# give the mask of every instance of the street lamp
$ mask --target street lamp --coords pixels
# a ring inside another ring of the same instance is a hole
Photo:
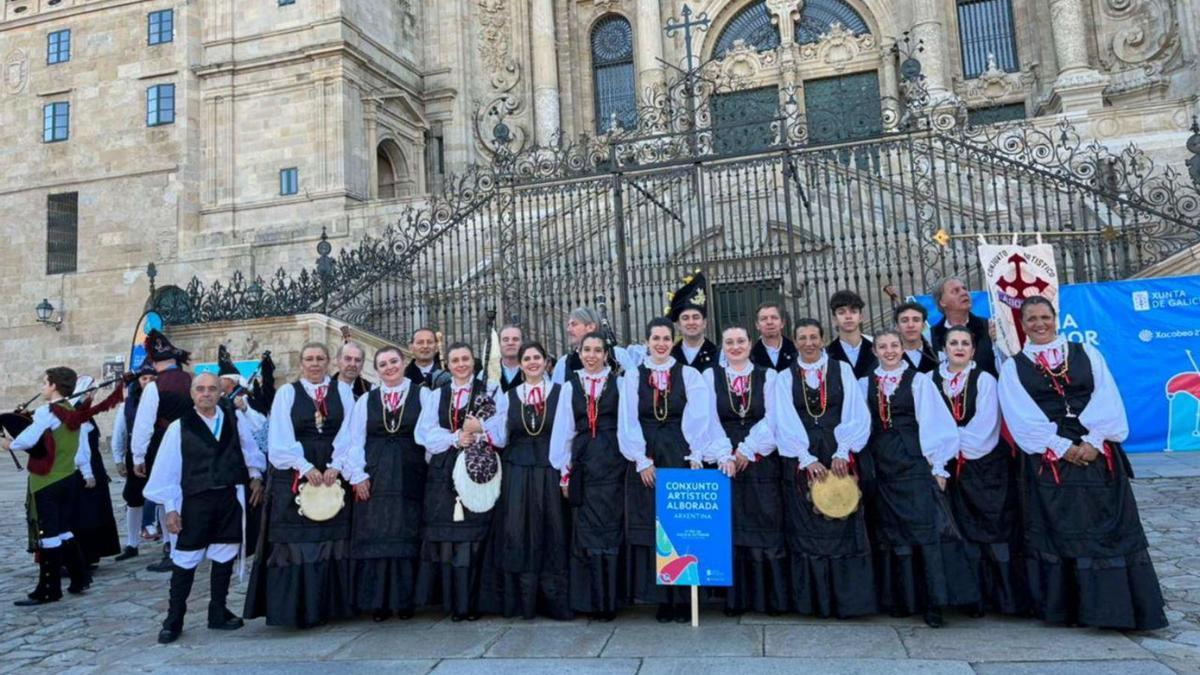
[[[56,331],[60,331],[63,320],[61,315],[56,319],[53,318],[55,307],[45,298],[35,307],[35,309],[38,323],[45,325],[54,327]]]

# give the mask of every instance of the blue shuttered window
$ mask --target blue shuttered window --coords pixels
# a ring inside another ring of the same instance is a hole
[[[977,77],[987,69],[989,55],[993,56],[999,69],[1006,72],[1016,72],[1020,66],[1017,56],[1014,24],[1011,0],[959,0],[957,5],[958,21],[964,76],[969,79]]]

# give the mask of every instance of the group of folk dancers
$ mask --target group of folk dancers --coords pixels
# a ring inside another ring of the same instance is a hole
[[[862,336],[863,300],[851,291],[838,291],[829,302],[838,336],[826,345],[821,321],[797,319],[792,340],[782,334],[788,318],[780,304],[765,303],[756,310],[757,341],[744,326],[723,327],[719,346],[707,340],[705,280],[698,274],[672,295],[668,315],[648,322],[639,346],[612,346],[592,309],[572,311],[566,326],[572,350],[552,365],[545,349],[512,325],[500,331],[503,364],[499,383],[479,377],[475,350],[462,341],[449,344],[443,365],[433,330],[416,330],[408,353],[386,346],[372,356],[378,384],[330,374],[327,346],[310,342],[300,351],[301,378],[277,391],[266,416],[244,402],[224,403],[220,377],[206,374],[157,388],[156,454],[144,495],[165,506],[165,526],[174,538],[169,611],[159,641],[178,638],[196,567],[207,556],[212,564],[208,627],[231,630],[243,624],[224,604],[235,563],[245,547],[247,511],[259,506],[262,523],[242,617],[302,628],[369,612],[376,621],[411,617],[418,607],[440,603],[456,623],[486,614],[564,619],[582,614],[606,622],[631,602],[655,603],[659,622],[689,620],[682,592],[656,583],[654,489],[659,468],[717,468],[733,480],[734,583],[721,598],[726,614],[795,612],[823,617],[920,614],[929,626],[942,626],[944,609],[1032,616],[1057,623],[1126,629],[1165,627],[1163,601],[1130,484],[1131,469],[1120,444],[1129,433],[1122,399],[1100,352],[1059,336],[1053,305],[1042,297],[1027,298],[1021,310],[1025,349],[1006,359],[993,348],[987,322],[970,313],[970,295],[960,280],[946,280],[934,295],[945,316],[923,339],[927,310],[912,302],[894,308],[895,329]],[[476,512],[465,506],[455,475],[459,454],[482,444],[494,451],[502,468],[494,507]],[[830,475],[855,477],[863,493],[862,507],[845,519],[828,518],[814,509],[809,490]],[[346,486],[344,508],[320,523],[301,515],[295,493],[303,483]],[[150,356],[185,364],[188,355],[153,333]],[[19,436],[12,448],[25,449],[43,431],[68,444],[62,424]],[[54,368],[47,372],[47,399],[63,399],[65,390]],[[348,342],[342,349],[362,365],[362,349]],[[55,510],[38,499],[37,518]],[[254,437],[266,427],[265,453]]]

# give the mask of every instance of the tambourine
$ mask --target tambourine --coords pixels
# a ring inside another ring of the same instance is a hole
[[[847,518],[857,511],[860,505],[862,492],[856,479],[852,476],[838,477],[831,472],[827,472],[824,480],[815,480],[810,487],[810,495],[815,511],[819,514],[831,519],[838,520]]]
[[[315,522],[322,522],[334,518],[345,506],[345,491],[340,482],[329,485],[316,485],[305,482],[300,485],[295,500],[300,515]]]

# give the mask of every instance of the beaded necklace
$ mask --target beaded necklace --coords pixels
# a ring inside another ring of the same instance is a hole
[[[798,372],[802,386],[802,391],[807,413],[814,421],[823,417],[827,410],[827,389],[823,369],[819,369],[815,370],[818,381],[817,389],[820,409],[819,412],[814,413],[812,409],[808,394],[809,388],[805,374],[802,368]]]
[[[387,394],[381,391],[380,398],[385,431],[390,435],[394,435],[398,432],[402,425],[405,408],[407,404],[407,396],[401,395],[405,392],[399,391],[395,392],[400,400],[400,404],[397,410],[393,411],[397,413],[395,416],[395,425],[392,424],[391,419],[386,401]]]
[[[520,415],[526,434],[532,437],[540,436],[544,428],[547,416],[547,407],[540,389],[527,382],[524,386],[527,386],[526,401],[522,403],[522,414]],[[533,419],[535,429],[531,429],[529,420]],[[538,398],[533,401],[533,395],[536,391]]]
[[[669,416],[669,398],[671,390],[670,371],[656,371],[650,370],[649,383],[654,392],[654,397],[652,403],[652,408],[655,419],[660,422],[666,421]],[[659,388],[659,382],[665,379],[666,385],[664,389]],[[660,410],[660,398],[661,400],[661,413]]]
[[[753,369],[750,375],[740,376],[736,376],[730,379],[730,371],[726,370],[726,377],[727,384],[726,391],[730,407],[739,417],[743,419],[747,416],[751,406],[751,402],[753,386]],[[744,386],[741,392],[736,392],[740,400],[736,405],[734,401],[735,385],[739,379],[744,379]]]

